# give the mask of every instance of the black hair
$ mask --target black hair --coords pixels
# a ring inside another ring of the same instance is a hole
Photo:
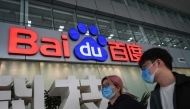
[[[142,68],[142,66],[145,62],[146,61],[150,60],[151,61],[153,62],[157,60],[157,59],[161,59],[164,63],[168,69],[172,71],[172,65],[173,59],[171,55],[169,54],[167,50],[160,48],[152,48],[144,52],[142,56],[141,57],[140,61],[139,62],[139,67]]]

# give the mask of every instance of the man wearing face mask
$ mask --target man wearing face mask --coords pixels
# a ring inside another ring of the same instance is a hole
[[[148,105],[147,109],[189,109],[190,107],[190,77],[189,77],[185,75],[176,73],[177,72],[172,72],[172,63],[173,59],[171,55],[164,49],[158,48],[152,48],[144,52],[139,62],[139,67],[142,68],[142,77],[145,82],[152,84],[157,81],[157,85],[156,85],[154,90],[151,92],[151,96],[148,100]]]

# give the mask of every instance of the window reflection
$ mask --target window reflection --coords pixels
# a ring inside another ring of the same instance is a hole
[[[190,25],[190,17],[187,17],[187,18],[189,22]]]
[[[164,9],[160,7],[157,7],[158,10],[161,16],[167,17],[166,13]]]
[[[21,15],[20,12],[20,1],[18,0],[3,0],[5,1],[1,1],[0,6],[0,21],[6,22],[19,24],[19,22],[23,22],[23,20],[19,19],[24,17],[19,15]]]
[[[119,39],[117,35],[116,34],[116,33],[113,28],[110,20],[98,19],[97,19],[99,27],[100,33],[100,34],[105,36],[106,38],[111,39]]]
[[[116,22],[115,21],[115,25],[120,39],[123,40],[127,40],[129,42],[135,42],[135,39],[132,34],[132,31],[128,28],[127,24]]]
[[[188,20],[186,16],[185,15],[181,15],[181,17],[183,21],[183,22],[188,23]]]
[[[28,13],[28,21],[27,23],[28,27],[33,26],[42,28],[53,29],[52,20],[51,11],[51,7],[46,6],[42,6],[30,3],[29,2]]]
[[[93,15],[91,16],[87,15],[89,16],[81,14],[77,14],[77,19],[78,23],[81,22],[83,22],[86,26],[87,28],[91,25],[93,24],[94,25],[97,27],[98,27],[96,24],[96,23],[95,19]],[[88,32],[84,35],[89,35],[89,31],[86,31]]]
[[[176,36],[172,33],[167,33],[167,35],[172,45],[172,46],[169,47],[178,48],[182,48],[180,43],[179,42],[179,41]]]
[[[77,20],[78,22],[82,22],[86,24],[87,28],[88,27],[93,24],[94,25],[98,26],[96,24],[96,22],[94,16],[89,16],[81,14],[77,14]]]
[[[167,15],[170,17],[168,18],[175,19],[176,19],[174,15],[171,11],[167,10],[166,9]]]
[[[130,25],[132,32],[137,42],[137,43],[141,43],[144,44],[148,43],[148,41],[146,37],[144,37],[139,27],[135,25]]]
[[[178,35],[171,33],[165,33],[162,31],[157,31],[155,32],[154,30],[147,27],[147,28],[142,29],[141,26],[135,24],[131,24],[130,26],[124,23],[116,22],[115,21],[115,26],[113,22],[113,21],[106,17],[101,17],[97,16],[97,20],[95,14],[89,13],[85,13],[87,12],[77,10],[77,14],[75,15],[73,10],[71,9],[67,9],[50,4],[48,4],[41,2],[37,3],[35,2],[29,1],[28,9],[28,13],[26,13],[25,18],[25,20],[21,9],[20,0],[2,0],[0,4],[0,21],[7,22],[15,23],[20,24],[18,23],[23,22],[28,19],[28,21],[26,21],[26,26],[31,27],[31,26],[50,29],[54,29],[53,28],[57,31],[61,31],[68,32],[70,28],[75,27],[77,22],[81,22],[85,23],[88,28],[91,24],[93,24],[98,27],[100,33],[106,37],[110,39],[119,39],[124,40],[130,42],[145,43],[149,43],[153,45],[173,47],[174,48],[179,48],[188,49],[190,48],[188,43],[190,43],[190,41],[188,37],[186,41],[183,35]],[[162,7],[158,7],[152,4],[147,5],[145,1],[135,0],[127,0],[129,5],[133,7],[139,8],[146,11],[150,9],[151,12],[156,14],[160,13],[160,15],[181,21],[185,22],[186,23],[190,23],[190,17],[180,13],[170,10],[166,10]],[[121,3],[125,3],[127,1],[123,0],[111,0],[113,1]],[[89,33],[88,31],[86,35],[90,34]]]
[[[140,9],[147,11],[148,9],[148,8],[145,2],[141,1],[138,1],[138,2]]]
[[[188,45],[190,45],[190,36],[185,36],[186,42],[187,40]]]
[[[154,5],[150,4],[148,4],[149,8],[152,13],[158,14],[158,13]]]
[[[125,4],[125,1],[123,0],[111,0],[119,3]]]
[[[176,34],[177,38],[178,38],[179,42],[181,45],[183,49],[190,49],[190,47],[187,41],[183,35]]]
[[[70,28],[74,27],[74,20],[73,13],[62,10],[57,9],[53,9],[54,21],[55,30],[59,31],[63,31],[68,32]]]
[[[168,47],[166,46],[170,47],[173,45],[170,43],[170,41],[171,39],[168,38],[166,34],[162,31],[156,31],[156,33],[159,39],[161,44],[157,46],[163,46]]]
[[[155,35],[153,29],[146,28],[144,29],[145,33],[146,36],[149,41],[150,44],[152,45],[156,45],[156,46],[160,45],[160,41],[159,40]]]
[[[136,1],[137,0],[128,0],[129,7],[130,6],[137,8],[138,8]]]
[[[173,13],[175,17],[178,21],[182,21],[181,18],[178,13],[174,12]]]

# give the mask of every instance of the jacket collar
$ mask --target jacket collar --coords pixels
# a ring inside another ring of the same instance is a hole
[[[190,81],[190,77],[185,76],[187,75],[176,73],[177,72],[172,72],[176,78],[176,85],[180,85],[189,81]],[[160,87],[160,85],[158,83],[155,88],[156,89]]]
[[[183,74],[179,74],[175,72],[172,72],[176,78],[176,85],[181,85],[185,83],[190,81],[190,77],[187,76]],[[159,89],[160,89],[160,85],[158,84],[157,84],[154,90],[154,91],[151,92],[152,95],[150,95],[154,97],[151,97],[155,99],[153,100],[157,100],[156,104],[157,108],[158,109],[163,109],[158,106],[161,106]],[[176,96],[176,90],[174,90],[173,99],[174,109],[177,109]],[[150,107],[151,105],[152,99],[150,102]],[[153,96],[155,95],[155,97]]]
[[[172,72],[176,78],[176,85],[180,85],[189,81],[190,81],[190,77],[187,76],[183,74],[179,74],[175,72]]]

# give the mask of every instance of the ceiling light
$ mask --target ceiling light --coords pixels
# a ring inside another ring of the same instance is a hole
[[[110,37],[113,37],[114,35],[115,34],[110,34]]]
[[[85,35],[89,35],[89,31],[87,31]]]
[[[164,44],[163,42],[162,44]]]
[[[187,47],[184,47],[185,50]]]
[[[61,29],[57,30],[60,31],[64,31]]]
[[[31,24],[31,21],[28,21],[29,24]]]
[[[108,39],[111,39],[113,37],[108,37]]]
[[[130,40],[134,39],[132,38],[131,36]]]
[[[176,46],[175,44],[174,47]]]
[[[63,29],[64,29],[64,26],[61,26],[58,28]]]
[[[129,43],[131,40],[128,40]]]
[[[159,44],[158,46],[160,46]]]

